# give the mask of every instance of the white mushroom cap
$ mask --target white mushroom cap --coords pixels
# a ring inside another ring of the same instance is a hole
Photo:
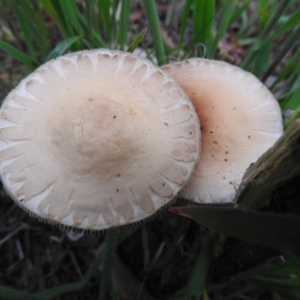
[[[248,167],[252,163],[270,147],[274,144],[283,132],[281,112],[277,101],[263,84],[254,76],[238,68],[224,62],[202,59],[191,59],[163,67],[181,86],[193,102],[201,122],[201,156],[199,164],[191,181],[182,196],[197,203],[225,203],[232,202],[243,175]]]
[[[0,174],[6,190],[19,205],[35,215],[54,223],[58,222],[71,227],[94,230],[124,225],[138,221],[150,216],[172,200],[190,178],[199,157],[199,142],[200,134],[198,117],[189,99],[178,85],[171,77],[149,62],[127,53],[102,49],[74,53],[58,58],[43,65],[21,82],[5,99],[0,112]]]

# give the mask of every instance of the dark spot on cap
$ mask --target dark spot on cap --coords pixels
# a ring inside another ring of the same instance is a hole
[[[168,123],[163,123],[167,126],[169,126]]]
[[[213,131],[211,131],[209,132],[213,134]]]
[[[119,192],[119,189],[116,189],[116,192]]]
[[[116,117],[117,116],[113,116],[114,120]]]
[[[94,100],[94,98],[90,97],[91,98],[88,98],[89,103],[90,102]]]
[[[23,202],[24,200],[25,199],[20,199],[20,202]]]
[[[192,133],[193,132],[190,132],[190,136]]]
[[[226,159],[224,159],[224,161],[229,161]]]
[[[118,174],[117,173],[116,177],[120,177],[122,175]]]
[[[218,144],[218,142],[217,141],[213,141],[214,144]]]
[[[162,186],[165,186],[164,182],[163,184],[162,182]]]
[[[249,139],[252,137],[249,135],[248,138]]]
[[[225,154],[228,154],[228,151],[226,151]]]

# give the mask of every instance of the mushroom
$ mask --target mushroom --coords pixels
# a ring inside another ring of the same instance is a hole
[[[237,189],[242,179],[244,173],[251,163],[255,162],[267,149],[273,145],[283,132],[281,112],[277,101],[269,91],[256,77],[241,69],[224,62],[196,58],[164,66],[163,70],[169,73],[180,85],[193,102],[201,122],[201,158],[193,177],[183,193],[183,197],[197,203],[229,203],[233,201]]]
[[[151,216],[171,201],[190,179],[199,157],[199,145],[200,133],[197,114],[192,104],[180,87],[170,76],[148,61],[124,52],[101,49],[69,54],[48,62],[24,79],[5,99],[0,111],[0,175],[6,190],[16,203],[33,215],[52,223],[58,223],[68,228],[73,227],[94,231],[134,223]]]

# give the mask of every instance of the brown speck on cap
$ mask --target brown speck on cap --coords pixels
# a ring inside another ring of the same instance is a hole
[[[150,62],[124,52],[100,49],[71,53],[48,62],[24,79],[5,99],[0,111],[0,175],[5,188],[16,203],[34,215],[50,222],[92,231],[131,224],[148,218],[170,202],[189,180],[199,159],[200,145],[200,133],[198,116],[190,100],[173,78]]]
[[[201,144],[201,158],[193,178],[183,193],[185,198],[198,203],[221,203],[232,202],[236,193],[235,189],[241,181],[244,173],[251,163],[257,160],[266,150],[272,146],[281,135],[283,131],[281,112],[277,101],[267,89],[257,78],[241,69],[224,62],[195,58],[161,67],[166,71],[180,84],[192,101],[200,118],[202,135]],[[228,181],[237,183],[234,188]],[[223,177],[225,173],[228,180],[224,182]]]

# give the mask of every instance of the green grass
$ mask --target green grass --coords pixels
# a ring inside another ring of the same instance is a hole
[[[261,246],[251,253],[247,244],[225,239],[223,235],[211,232],[191,221],[166,212],[146,224],[122,231],[109,231],[106,237],[83,237],[83,242],[72,242],[65,233],[54,227],[42,224],[30,218],[16,207],[2,191],[0,205],[0,299],[123,299],[170,299],[218,299],[246,297],[250,299],[300,299],[300,260],[298,256],[276,246],[280,250],[270,250]],[[253,73],[265,82],[278,99],[285,114],[284,121],[287,128],[298,115],[300,104],[300,12],[298,0],[251,1],[247,0],[172,1],[160,6],[155,1],[145,0],[143,6],[134,1],[100,0],[22,0],[0,1],[0,101],[24,77],[44,62],[69,52],[85,49],[106,48],[133,51],[138,47],[144,50],[148,57],[160,65],[196,56],[227,61]],[[250,269],[246,262],[251,258],[255,262]],[[227,259],[232,265],[227,265],[221,258]]]

